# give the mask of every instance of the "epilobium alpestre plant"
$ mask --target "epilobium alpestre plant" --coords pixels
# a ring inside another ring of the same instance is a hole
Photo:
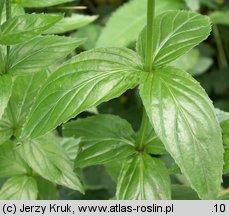
[[[23,145],[20,144],[20,136],[22,127],[37,94],[41,86],[48,77],[48,68],[60,62],[78,46],[83,42],[83,40],[74,38],[55,36],[53,35],[41,36],[41,34],[53,26],[62,19],[62,15],[34,14],[24,14],[23,10],[17,13],[11,15],[11,0],[1,0],[0,3],[0,45],[0,147],[0,177],[9,177],[2,187],[0,194],[1,199],[56,199],[56,191],[54,183],[60,184],[76,190],[83,191],[81,184],[77,176],[73,170],[73,165],[71,159],[67,153],[63,153],[67,142],[62,142],[62,146],[58,145],[60,141],[53,138],[52,135],[47,135],[38,139],[26,141],[22,139]],[[49,188],[49,194],[45,188]],[[15,12],[14,5],[12,11]]]
[[[5,183],[0,193],[2,198],[12,198],[15,189],[28,182],[27,187],[22,190],[28,198],[36,198],[39,190],[39,197],[43,197],[37,180],[37,174],[52,182],[66,186],[82,192],[83,189],[79,179],[73,171],[71,159],[74,160],[75,168],[81,168],[91,165],[112,163],[118,165],[122,165],[117,182],[116,199],[171,199],[171,193],[169,175],[168,171],[160,159],[151,156],[151,154],[163,154],[167,152],[171,155],[192,187],[202,199],[215,199],[219,194],[223,168],[223,148],[220,127],[216,117],[212,103],[203,89],[189,74],[182,70],[169,66],[170,63],[190,50],[208,37],[211,29],[209,18],[190,11],[167,11],[154,18],[155,0],[148,0],[148,8],[147,25],[140,34],[137,44],[137,52],[124,48],[102,48],[88,51],[74,57],[66,62],[49,76],[39,91],[31,93],[32,87],[22,90],[25,77],[15,80],[14,86],[18,86],[12,94],[16,100],[10,101],[12,81],[11,76],[18,73],[33,72],[33,76],[28,78],[30,85],[40,85],[43,68],[52,63],[73,49],[76,45],[63,46],[64,52],[53,50],[51,55],[43,54],[36,58],[26,58],[28,50],[39,47],[39,37],[32,39],[54,23],[58,21],[61,17],[42,15],[26,15],[9,19],[1,28],[0,44],[8,45],[7,54],[3,50],[1,57],[6,66],[1,75],[2,88],[1,95],[1,104],[2,114],[6,107],[2,123],[7,126],[8,122],[4,118],[11,119],[14,123],[10,130],[6,130],[3,137],[7,137],[2,145],[3,150],[8,154],[8,158],[15,158],[18,162],[12,161],[10,165],[14,171],[14,175],[8,170],[1,169],[1,176],[14,176]],[[144,109],[142,124],[138,133],[134,132],[129,123],[115,116],[107,115],[100,115],[68,123],[64,126],[63,135],[76,138],[81,137],[80,149],[75,148],[73,156],[66,144],[59,145],[55,143],[59,140],[49,133],[59,125],[67,121],[83,111],[119,96],[127,90],[139,86]],[[26,104],[32,107],[27,117],[21,115]],[[39,19],[39,24],[35,30],[29,25]],[[51,53],[51,47],[47,41],[47,52]],[[13,152],[7,151],[17,144]],[[11,136],[16,140],[6,141]],[[40,16],[33,20],[32,16]],[[22,99],[19,91],[23,91]],[[53,58],[52,62],[46,62]]]

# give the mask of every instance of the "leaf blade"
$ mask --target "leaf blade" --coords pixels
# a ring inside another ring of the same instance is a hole
[[[223,148],[220,128],[216,118],[213,106],[207,95],[200,85],[189,75],[181,70],[169,67],[158,70],[154,75],[148,75],[145,84],[141,86],[141,96],[151,122],[157,134],[165,145],[166,149],[173,157],[189,181],[192,186],[197,192],[202,199],[209,199],[217,197],[220,187],[223,163]],[[206,145],[206,139],[208,142],[208,149]]]
[[[59,15],[37,14],[25,14],[27,15],[22,15],[14,17],[3,23],[2,28],[2,32],[0,36],[0,43],[4,45],[14,45],[16,44],[25,42],[40,34],[62,19],[64,17]]]
[[[171,195],[170,188],[170,183],[169,176],[165,167],[163,163],[159,159],[153,158],[146,154],[142,155],[137,155],[132,158],[127,164],[124,164],[119,177],[116,195],[116,198],[120,200],[137,200],[170,199]]]
[[[69,137],[79,138],[81,139],[80,146],[80,152],[76,158],[75,163],[75,167],[87,167],[85,166],[104,164],[112,161],[124,159],[131,155],[135,153],[134,145],[135,139],[135,133],[129,123],[123,119],[119,118],[118,116],[106,115],[97,115],[84,119],[80,119],[76,121],[65,124],[63,130],[64,135]]]
[[[12,86],[13,84],[11,76],[7,75],[2,75],[4,76],[0,76],[0,89],[1,87],[0,96],[0,120],[8,104],[8,102],[12,93]]]
[[[75,14],[70,17],[66,17],[64,18],[53,26],[47,30],[46,29],[45,34],[61,34],[67,32],[72,31],[87,25],[92,22],[96,20],[97,18],[97,16],[89,16],[77,14]]]
[[[201,15],[197,13],[188,11],[171,11],[160,14],[155,20],[154,34],[153,41],[154,46],[153,51],[153,57],[152,61],[154,67],[162,66],[171,62],[183,55],[189,51],[194,47],[204,40],[209,36],[211,30],[211,26],[209,17]],[[140,56],[144,59],[146,43],[146,29],[144,28],[139,37],[137,45],[137,49]]]
[[[66,57],[69,54],[85,40],[81,39],[66,37],[54,36],[40,36],[22,44],[17,45],[12,47],[10,54],[10,73],[20,74],[29,73],[35,73],[47,69],[47,67]]]
[[[84,110],[95,106],[102,102],[106,101],[119,96],[128,89],[133,88],[138,84],[140,71],[138,68],[140,63],[138,57],[134,52],[127,49],[117,48],[112,49],[99,49],[83,53],[77,56],[51,75],[46,83],[40,92],[29,116],[28,121],[22,133],[22,136],[29,136],[36,137],[45,133],[53,129],[62,123],[75,116]],[[46,124],[47,119],[49,123]],[[44,128],[44,121],[46,125]],[[58,112],[57,115],[54,113]]]
[[[0,199],[5,200],[35,200],[37,197],[38,191],[36,181],[33,177],[23,176],[17,176],[11,178],[6,181],[0,191]]]
[[[83,188],[78,176],[74,173],[73,169],[73,165],[70,159],[64,150],[58,142],[58,139],[54,136],[49,134],[38,139],[30,140],[30,142],[24,142],[21,146],[19,150],[21,155],[27,162],[30,167],[37,173],[44,178],[52,182],[65,186],[74,190],[81,191],[79,192],[83,193]]]
[[[146,5],[147,7],[147,0],[133,0],[121,7],[116,11],[114,13],[109,20],[106,25],[106,26],[100,36],[96,45],[97,48],[100,47],[127,46],[133,42],[137,40],[138,35],[142,29],[146,22],[146,15],[145,11],[147,10]],[[162,1],[156,0],[156,14],[159,14],[165,11],[178,9],[182,6],[182,1],[178,0],[173,1],[167,0]],[[109,39],[112,38],[112,40]]]

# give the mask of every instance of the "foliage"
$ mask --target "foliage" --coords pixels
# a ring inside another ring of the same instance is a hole
[[[164,199],[224,199],[228,195],[222,188],[222,177],[227,179],[226,175],[229,171],[229,114],[213,107],[211,91],[221,94],[221,98],[226,98],[228,85],[217,86],[217,79],[223,79],[224,75],[209,75],[205,72],[216,67],[227,74],[227,56],[220,37],[218,25],[229,25],[225,18],[229,11],[218,11],[215,4],[210,5],[202,1],[174,0],[158,1],[147,1],[131,0],[118,8],[110,17],[75,13],[73,9],[77,3],[70,0],[51,0],[47,1],[15,0],[11,5],[9,0],[3,0],[0,5],[0,157],[0,176],[4,182],[0,191],[0,199],[88,199],[92,198],[106,199],[110,198],[131,200]],[[211,53],[211,41],[207,40],[212,30],[218,54],[214,60],[215,52]],[[196,13],[204,7],[211,7],[216,11],[206,16]],[[206,83],[205,76],[216,80],[209,82],[209,88],[204,89]],[[88,4],[92,14],[95,14],[95,5]],[[71,8],[65,16],[62,12]],[[191,76],[196,75],[198,81]],[[224,188],[228,187],[224,181]]]

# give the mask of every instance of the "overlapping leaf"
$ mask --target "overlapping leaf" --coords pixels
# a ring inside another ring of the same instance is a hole
[[[164,145],[156,134],[153,128],[151,123],[150,123],[148,119],[147,122],[146,129],[144,134],[143,141],[145,149],[146,152],[150,154],[160,155],[167,154],[167,150],[166,152]]]
[[[7,45],[14,45],[16,44],[25,42],[40,34],[62,19],[64,17],[60,15],[37,14],[27,14],[25,15],[17,16],[10,19],[4,23],[3,22],[2,28],[1,26],[2,30],[0,37],[0,44]]]
[[[225,148],[224,160],[225,164],[224,165],[224,173],[229,173],[229,119],[226,120],[221,123],[221,125],[223,138],[224,150]]]
[[[73,170],[73,164],[60,144],[58,144],[58,139],[51,135],[47,135],[42,137],[23,143],[20,148],[20,152],[22,156],[32,169],[41,176],[46,179],[50,181],[70,188],[78,191],[83,192],[83,188],[81,183],[78,177]]]
[[[7,177],[21,175],[25,175],[29,173],[30,171],[30,169],[24,160],[23,160],[18,152],[16,147],[12,141],[7,141],[0,146],[0,176],[3,177]]]
[[[11,6],[11,15],[12,17],[17,16],[24,15],[25,13],[24,8],[21,6],[17,4],[14,4],[14,2]],[[6,20],[6,7],[4,7],[3,10],[1,20],[1,24],[5,22]]]
[[[189,8],[194,11],[198,11],[200,8],[200,0],[185,0],[186,3]]]
[[[92,22],[98,17],[96,16],[89,16],[77,14],[75,14],[70,17],[66,17],[64,18],[53,26],[44,32],[47,34],[59,34],[74,30],[75,30],[86,25],[87,25]]]
[[[4,184],[0,191],[0,199],[3,200],[35,200],[37,197],[38,191],[36,181],[33,177],[25,176],[16,176],[18,177],[13,177],[7,180]]]
[[[4,111],[7,106],[9,100],[12,92],[12,86],[13,84],[11,76],[7,75],[0,75],[0,120],[2,116],[4,112]]]
[[[44,179],[38,176],[36,178],[38,190],[38,199],[41,200],[57,200],[58,198],[58,191],[56,185],[51,182]]]
[[[165,145],[166,149],[170,153],[185,175],[192,186],[198,193],[202,199],[215,199],[219,193],[223,166],[223,148],[221,136],[221,131],[215,115],[213,106],[206,93],[196,81],[192,77],[181,70],[168,67],[159,69],[153,74],[146,75],[145,82],[141,87],[140,94],[151,122],[157,134]]]
[[[24,7],[29,8],[33,8],[48,7],[57,5],[70,2],[75,1],[77,0],[40,0],[36,1],[32,0],[15,0],[16,3],[20,4]]]
[[[163,163],[158,159],[153,158],[146,154],[142,154],[134,156],[130,161],[124,163],[119,177],[117,188],[116,198],[119,200],[158,200],[163,199],[163,200],[171,198],[170,191],[170,183],[169,176],[165,167]]]
[[[75,48],[81,44],[85,40],[75,38],[55,36],[40,36],[29,41],[18,45],[13,46],[10,53],[10,73],[32,73],[38,72],[45,69],[57,61],[65,57],[72,52]]]
[[[102,32],[97,43],[96,47],[126,46],[133,42],[137,40],[138,35],[142,29],[146,22],[147,0],[132,0],[121,7],[113,14],[106,25],[105,29]],[[159,14],[165,11],[179,9],[182,4],[182,0],[156,0],[156,14]]]
[[[64,126],[63,135],[70,137],[81,138],[80,146],[81,150],[77,157],[75,161],[75,167],[82,167],[99,164],[102,164],[126,158],[130,155],[135,153],[134,143],[135,141],[135,133],[132,128],[130,124],[124,120],[116,116],[108,115],[97,115],[86,119],[82,119],[72,122],[68,123]]]
[[[53,129],[62,123],[77,115],[82,111],[119,96],[128,89],[133,88],[138,84],[140,71],[139,68],[140,61],[137,55],[133,51],[122,48],[116,48],[112,49],[99,49],[86,52],[75,57],[51,75],[40,92],[33,106],[23,131],[22,137],[30,136],[35,137],[44,134]]]
[[[200,14],[194,12],[180,11],[169,11],[171,12],[166,12],[158,16],[155,20],[154,33],[153,42],[154,46],[153,51],[153,59],[152,59],[154,67],[162,66],[173,61],[187,52],[204,40],[209,36],[211,28],[210,21],[209,17],[200,15]],[[137,47],[138,52],[143,59],[145,59],[146,37],[146,29],[144,29],[140,35],[138,40]]]
[[[25,121],[33,103],[38,92],[42,84],[46,79],[48,75],[45,71],[40,73],[29,74],[22,76],[17,76],[14,81],[11,98],[10,99],[8,105],[0,122],[0,143],[8,139],[13,135],[17,137],[20,133],[22,127]]]

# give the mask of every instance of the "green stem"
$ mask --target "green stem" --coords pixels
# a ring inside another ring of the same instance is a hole
[[[153,71],[152,70],[152,66],[153,48],[153,29],[155,13],[155,0],[148,0],[147,13],[147,46],[145,56],[145,69],[149,72]]]
[[[0,24],[1,26],[2,14],[5,2],[5,0],[0,0]]]
[[[6,20],[9,20],[11,17],[11,0],[6,0]],[[9,60],[10,50],[10,46],[7,46],[7,65],[8,67]]]
[[[225,53],[222,42],[220,36],[220,34],[217,26],[215,24],[213,27],[213,31],[217,46],[218,51],[219,55],[218,53],[218,59],[219,67],[222,69],[227,67],[228,65]]]
[[[148,119],[145,109],[143,111],[142,117],[142,121],[140,130],[136,141],[137,149],[141,151],[144,149],[144,138],[147,127]]]
[[[146,42],[147,46],[145,56],[145,70],[149,72],[152,72],[152,68],[153,42],[153,31],[155,12],[155,0],[148,0],[147,11],[147,40]],[[143,107],[142,121],[138,137],[137,136],[136,145],[138,150],[142,151],[144,148],[144,138],[147,127],[148,122],[148,118],[145,110]]]

